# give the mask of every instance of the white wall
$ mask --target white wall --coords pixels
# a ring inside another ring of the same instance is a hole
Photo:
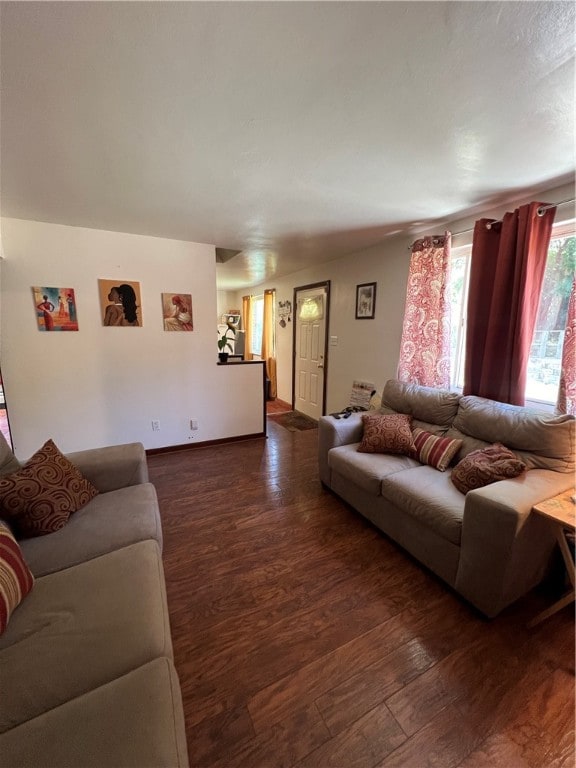
[[[241,298],[238,304],[236,293],[232,291],[217,290],[217,315],[216,322],[217,324],[221,322],[221,316],[228,313],[231,309],[236,309],[241,310],[242,306]]]
[[[348,404],[353,380],[358,379],[376,382],[379,389],[386,380],[395,376],[399,351],[410,253],[408,249],[409,240],[404,237],[365,251],[313,267],[250,289],[255,296],[265,288],[276,288],[276,302],[290,300],[294,310],[293,291],[295,287],[330,280],[330,319],[328,335],[337,337],[337,344],[328,346],[327,389],[326,412],[338,410]],[[292,364],[293,332],[295,317],[293,313],[292,320],[284,329],[276,323],[278,398],[290,403],[292,398]],[[377,281],[375,320],[355,320],[356,284]]]
[[[276,288],[276,301],[293,300],[293,287],[331,280],[331,308],[328,335],[338,337],[337,346],[328,345],[327,392],[326,412],[333,412],[348,404],[353,379],[373,381],[380,392],[386,380],[396,376],[402,328],[411,243],[416,239],[423,236],[424,232],[417,235],[394,235],[373,248],[306,269],[283,278],[275,279],[250,289],[250,294],[257,295],[265,288]],[[533,200],[555,203],[574,197],[574,185],[564,185],[527,197],[520,195],[516,201],[461,219],[448,219],[426,229],[425,234],[441,234],[447,229],[455,233],[471,229],[478,218],[499,218],[507,211]],[[276,325],[278,397],[290,403],[292,398],[292,372],[293,319],[285,328]],[[356,284],[377,281],[375,320],[355,320]],[[574,217],[574,205],[558,207],[555,221],[563,221]],[[472,243],[472,231],[467,231],[453,238],[453,246]],[[238,299],[247,292],[238,292]]]
[[[216,322],[219,313],[214,246],[11,219],[1,219],[3,250],[1,324],[2,371],[16,452],[22,458],[29,456],[49,436],[65,451],[140,439],[148,449],[262,432],[261,366],[217,367]],[[276,288],[276,301],[293,300],[293,287],[331,280],[331,311],[329,335],[338,337],[337,345],[328,347],[327,412],[339,409],[347,403],[354,378],[374,381],[379,390],[387,379],[396,375],[412,236],[396,236],[371,249],[310,268],[250,289],[256,295],[266,288]],[[101,325],[97,283],[98,277],[141,281],[143,309],[143,328],[105,328]],[[76,290],[80,328],[79,333],[38,332],[31,292],[32,285],[69,286]],[[175,291],[193,294],[194,332],[190,333],[165,333],[162,324],[160,293]],[[293,320],[284,328],[277,326],[278,398],[291,402]],[[354,320],[356,284],[377,281],[375,320]],[[480,215],[496,217],[526,200],[464,219],[442,222],[426,231],[458,231],[469,228]],[[574,196],[574,187],[569,185],[538,194],[539,201],[557,202]],[[219,294],[220,303],[240,307],[245,290]],[[574,217],[573,205],[559,209],[556,221]],[[189,419],[198,418],[200,428],[196,433],[189,430]],[[455,245],[471,240],[470,232],[455,238]],[[151,420],[161,421],[161,432],[151,432]]]
[[[209,245],[4,218],[1,225],[5,258],[2,264],[2,371],[15,448],[18,457],[27,458],[50,436],[63,451],[141,440],[147,449],[263,432],[262,366],[217,366],[217,318],[215,250]],[[102,327],[97,278],[137,281],[141,284],[143,326],[139,328]],[[37,329],[31,286],[74,287],[78,309],[79,332],[42,332]],[[194,331],[190,333],[164,332],[160,293],[178,291],[192,294]],[[189,419],[198,419],[199,431],[190,432]],[[160,432],[151,432],[151,420],[160,420]]]

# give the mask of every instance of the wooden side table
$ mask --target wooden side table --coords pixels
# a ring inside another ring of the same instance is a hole
[[[573,499],[575,491],[573,489],[533,506],[532,511],[547,518],[554,527],[556,536],[572,588],[550,607],[540,613],[528,623],[528,627],[533,627],[574,601],[576,596],[576,570],[573,550],[566,537],[566,531],[575,532],[576,528],[576,505]]]

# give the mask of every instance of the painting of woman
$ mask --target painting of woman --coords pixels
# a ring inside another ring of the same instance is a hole
[[[76,316],[74,293],[74,289],[62,287],[37,287],[32,287],[38,330],[43,331],[78,331],[78,324]]]
[[[137,327],[142,325],[142,314],[140,294],[140,283],[106,279],[98,279],[102,322],[103,326],[120,327]]]
[[[164,331],[192,331],[193,327],[191,309],[191,296],[187,294],[178,295],[168,294],[162,294],[164,313]]]
[[[37,305],[37,309],[41,312],[44,324],[44,330],[48,331],[52,331],[54,328],[54,321],[51,313],[55,311],[55,305],[48,299],[48,295],[44,293],[42,302]]]

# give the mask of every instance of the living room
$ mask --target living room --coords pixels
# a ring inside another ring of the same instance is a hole
[[[259,649],[273,640],[272,615],[282,615],[291,672],[323,657],[289,639],[291,621],[328,638],[339,611],[358,627],[333,629],[335,649],[352,640],[366,653],[361,637],[383,622],[358,590],[384,602],[388,619],[403,600],[414,611],[415,633],[405,641],[426,669],[434,667],[432,646],[458,676],[467,649],[490,680],[479,708],[474,708],[474,669],[465,667],[466,693],[442,695],[442,673],[428,689],[415,683],[390,703],[408,738],[420,739],[418,764],[398,751],[399,765],[426,765],[422,743],[439,716],[437,734],[452,733],[450,721],[467,713],[465,746],[450,757],[443,751],[442,766],[554,765],[574,751],[566,711],[572,694],[571,614],[565,610],[519,642],[535,667],[523,678],[512,642],[549,597],[538,593],[491,626],[433,577],[318,485],[314,431],[289,434],[264,422],[261,366],[217,365],[216,324],[221,313],[242,306],[242,296],[274,288],[276,304],[293,302],[295,288],[330,281],[330,311],[325,414],[348,405],[353,379],[374,382],[377,389],[396,377],[412,244],[420,236],[451,231],[453,249],[470,245],[477,218],[497,218],[529,201],[558,205],[555,224],[574,220],[573,113],[573,12],[569,3],[204,3],[2,3],[2,169],[0,365],[15,454],[24,461],[50,436],[64,453],[140,441],[149,453],[151,477],[158,490],[165,540],[168,599],[188,730],[190,765],[247,765],[391,765],[404,737],[382,708],[375,712],[368,743],[381,726],[391,736],[381,751],[344,750],[362,741],[361,717],[328,721],[330,687],[302,693],[305,706],[287,705],[269,719],[266,696],[283,674],[271,651],[260,673],[254,648],[236,696],[225,670],[209,673],[212,650],[234,677],[232,612],[250,635],[251,610],[260,623]],[[40,328],[35,286],[60,286],[74,289],[79,332],[45,334]],[[104,326],[100,280],[139,284],[141,327],[121,330]],[[276,325],[277,398],[291,405],[293,398],[293,327]],[[162,323],[162,293],[190,295],[193,332],[167,334]],[[357,285],[377,286],[374,319],[356,317]],[[507,729],[485,713],[497,700],[499,690],[517,717]],[[310,574],[298,571],[308,559],[331,584],[329,608]],[[427,604],[438,610],[438,635],[428,619],[424,652],[416,647]],[[278,555],[285,584],[266,586],[276,567],[263,553],[263,541]],[[550,704],[543,734],[520,738],[522,727],[537,729],[538,708]],[[214,251],[221,247],[240,251],[228,263],[217,264]],[[290,614],[286,597],[271,593],[294,588],[298,610]],[[302,547],[291,564],[278,538]],[[518,674],[502,683],[501,653]],[[182,564],[196,546],[194,572],[183,578]],[[230,645],[214,617],[221,607],[226,614]],[[538,689],[534,710],[523,722],[520,707],[530,708],[530,687]],[[193,616],[201,640],[196,644],[185,617]],[[458,118],[438,123],[451,101]],[[422,702],[422,715],[407,714],[410,700]],[[333,130],[341,163],[327,150]],[[181,514],[193,497],[198,516]],[[250,529],[263,538],[250,553]],[[312,593],[313,613],[304,611],[305,593]],[[181,151],[200,145],[191,163]],[[247,551],[233,549],[237,531]],[[162,451],[204,444],[203,450]],[[368,556],[387,561],[380,571]],[[207,669],[195,669],[195,651]],[[410,55],[415,40],[426,50]],[[472,643],[479,635],[485,658]],[[546,662],[554,684],[546,688]],[[321,696],[325,721],[315,710]],[[469,28],[469,41],[455,44]],[[222,683],[221,697],[209,689]]]

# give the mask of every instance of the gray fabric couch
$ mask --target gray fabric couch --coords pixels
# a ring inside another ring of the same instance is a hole
[[[463,494],[450,481],[451,467],[443,473],[408,456],[362,453],[357,451],[363,431],[360,413],[338,421],[332,416],[321,417],[319,424],[319,468],[321,481],[437,575],[488,617],[493,617],[540,582],[546,573],[555,544],[554,533],[543,518],[530,511],[535,504],[574,486],[575,422],[572,416],[555,416],[480,398],[390,380],[386,383],[382,397],[382,413],[406,413],[413,417],[413,424],[434,434],[463,439],[463,444],[453,464],[472,451],[499,441],[514,451],[527,465],[527,471],[517,478],[503,480]]]
[[[149,482],[143,445],[136,443],[68,454],[69,458],[101,492],[87,506],[73,514],[65,527],[51,534],[18,542],[35,579],[34,587],[15,610],[0,641],[0,768],[89,768],[145,768],[188,766],[188,760],[180,686],[174,666],[161,553],[162,537],[158,504],[154,487]],[[0,434],[0,475],[14,470],[19,465]]]

